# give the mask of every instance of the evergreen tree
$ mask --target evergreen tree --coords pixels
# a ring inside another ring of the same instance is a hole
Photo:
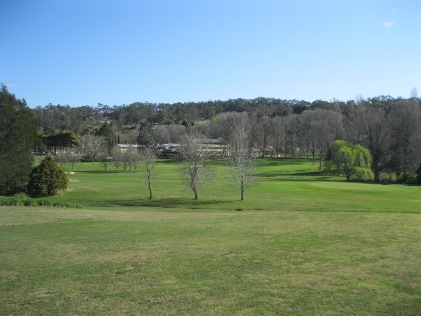
[[[107,153],[110,154],[115,145],[117,145],[117,138],[114,131],[114,127],[112,123],[110,124],[106,122],[99,128],[99,129],[96,134],[98,136],[103,136],[105,139],[107,149]]]
[[[68,181],[67,177],[64,173],[59,167],[56,162],[51,156],[47,156],[41,163],[38,167],[33,168],[28,185],[28,192],[30,196],[35,197],[52,196],[57,194],[58,192],[66,189]]]
[[[142,146],[149,147],[153,146],[155,142],[154,137],[154,132],[153,125],[149,122],[145,121],[141,121],[139,124],[139,133],[137,139],[137,143]]]
[[[33,157],[32,153],[36,136],[36,130],[35,119],[31,111],[27,106],[25,100],[20,100],[8,91],[5,85],[2,85],[0,92],[0,195],[10,194],[14,194],[25,190],[33,164]]]

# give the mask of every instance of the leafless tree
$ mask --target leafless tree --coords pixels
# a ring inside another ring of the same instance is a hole
[[[122,162],[124,171],[126,171],[128,167],[131,172],[132,168],[136,169],[138,164],[141,159],[141,154],[138,148],[136,147],[129,146],[125,151],[121,153]]]
[[[186,134],[186,129],[184,126],[180,125],[158,125],[160,126],[156,126],[154,130],[156,142],[160,144],[171,143],[181,143]]]
[[[272,143],[274,132],[274,126],[273,121],[271,118],[267,117],[263,117],[258,123],[257,127],[258,147],[261,148],[261,157],[265,157],[268,150],[269,145]],[[271,156],[273,155],[273,151],[270,152]]]
[[[197,200],[199,190],[203,182],[209,182],[213,180],[213,171],[210,166],[209,163],[210,156],[208,151],[206,151],[204,147],[200,138],[193,136],[187,135],[184,140],[180,149],[182,165],[183,175],[185,180],[187,184],[194,194],[194,199]]]
[[[308,131],[307,135],[307,139],[313,159],[318,155],[319,161],[319,168],[322,169],[322,160],[325,159],[330,146],[334,141],[341,138],[343,134],[342,114],[338,111],[319,109],[311,110],[304,111],[301,115]]]
[[[123,162],[123,156],[121,150],[118,146],[116,146],[112,149],[111,153],[112,157],[112,160],[115,166],[118,172],[119,166],[120,168]]]
[[[83,154],[88,156],[94,159],[96,159],[99,154],[103,151],[106,146],[105,138],[102,136],[89,135],[85,135],[80,137],[80,149]]]
[[[297,137],[297,130],[299,129],[298,120],[298,115],[296,114],[292,114],[284,118],[283,126],[284,128],[284,146],[285,156],[286,158],[288,154],[293,157],[296,155],[297,150],[299,147]]]
[[[155,166],[157,160],[157,156],[155,150],[152,148],[143,148],[141,151],[141,161],[144,172],[144,178],[145,178],[149,193],[149,199],[152,199],[153,195],[152,194],[153,174],[153,170]]]
[[[396,172],[399,178],[402,173],[403,179],[401,180],[406,181],[408,172],[414,172],[420,163],[421,151],[421,127],[420,123],[421,119],[421,105],[415,100],[410,100],[408,101],[404,101],[394,104],[391,109],[389,114],[392,133],[391,144],[393,152],[392,157],[392,170]]]
[[[250,133],[250,143],[258,142],[258,124],[257,117],[255,113],[242,112],[241,113],[235,112],[227,112],[219,114],[216,120],[210,124],[207,133],[208,138],[221,138],[225,141],[228,141],[230,139],[235,127],[239,121],[243,120],[247,120],[249,125]]]
[[[272,140],[277,156],[284,156],[285,154],[286,149],[285,145],[286,141],[286,134],[285,123],[286,119],[285,117],[277,116],[279,117],[275,117],[272,119],[273,127]]]
[[[392,131],[389,118],[388,116],[389,110],[386,106],[374,106],[366,102],[362,103],[350,110],[346,122],[346,130],[347,128],[348,139],[354,143],[358,143],[368,148],[372,157],[372,168],[374,175],[374,182],[380,182],[380,174],[389,166],[392,154],[391,145],[390,147],[391,141]]]
[[[229,175],[234,185],[240,189],[240,194],[241,200],[244,200],[244,193],[254,183],[255,165],[255,159],[252,155],[252,128],[247,117],[242,117],[241,120],[237,120],[229,139],[229,147],[230,155],[228,159],[230,167],[229,171]]]
[[[170,143],[171,141],[171,137],[167,127],[167,125],[158,125],[160,126],[156,126],[154,130],[155,138],[157,144],[163,144]]]
[[[80,161],[81,158],[79,154],[76,154],[69,151],[65,151],[67,152],[61,153],[56,155],[56,159],[61,165],[65,163],[69,163],[71,164],[71,168],[73,171],[74,164]]]
[[[112,157],[110,157],[107,151],[102,151],[98,156],[99,164],[103,167],[104,167],[105,172],[107,171],[107,167],[112,163]]]

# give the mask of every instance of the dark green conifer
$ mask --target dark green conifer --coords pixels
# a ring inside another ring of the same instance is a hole
[[[2,85],[0,91],[0,195],[10,195],[25,191],[33,164],[33,157],[32,153],[36,134],[36,128],[34,115],[27,106],[25,100],[20,100],[8,91],[5,85]]]
[[[61,168],[60,169],[55,160],[51,156],[47,156],[41,163],[38,167],[33,168],[28,185],[27,191],[30,196],[35,197],[40,197],[51,196],[56,195],[60,191],[66,190],[68,181],[67,177]]]

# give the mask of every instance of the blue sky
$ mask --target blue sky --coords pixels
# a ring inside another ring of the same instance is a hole
[[[136,101],[163,102],[181,102],[263,97],[308,100],[353,100],[358,94],[366,98],[382,95],[409,97],[411,89],[421,90],[421,1],[415,0],[136,0],[0,0],[0,30],[2,34],[0,52],[0,80],[19,98],[25,98],[30,107],[44,106],[50,103],[75,106],[103,104],[114,105],[129,104]]]

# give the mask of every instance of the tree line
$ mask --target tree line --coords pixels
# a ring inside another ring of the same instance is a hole
[[[97,121],[105,120],[112,121],[119,126],[134,125],[141,121],[147,121],[156,124],[177,124],[190,125],[201,120],[210,120],[220,113],[231,112],[254,112],[260,117],[267,116],[271,117],[278,116],[285,116],[293,113],[298,114],[311,107],[344,107],[353,103],[353,101],[345,102],[334,101],[328,102],[319,100],[311,103],[303,100],[289,100],[259,97],[254,99],[232,99],[223,101],[219,100],[202,102],[166,103],[135,102],[128,105],[118,105],[110,106],[99,103],[95,106],[88,106],[74,107],[67,105],[54,105],[50,104],[44,107],[38,106],[33,111],[37,121],[38,128],[44,132],[51,130],[71,130],[78,134],[92,133],[91,129]]]
[[[247,135],[247,150],[250,155],[280,157],[310,157],[317,161],[320,169],[329,167],[328,161],[334,161],[337,153],[344,155],[347,150],[356,153],[357,144],[369,152],[370,169],[375,182],[382,181],[393,173],[399,181],[405,182],[414,178],[416,171],[421,169],[421,99],[416,97],[405,99],[386,96],[343,102],[335,100],[329,102],[320,100],[312,102],[264,98],[167,104],[137,103],[111,107],[101,104],[95,107],[86,106],[74,108],[69,106],[53,105],[31,109],[27,107],[25,100],[18,100],[2,86],[0,97],[0,132],[1,194],[20,191],[32,164],[32,151],[48,152],[64,156],[73,163],[82,156],[86,159],[101,161],[107,169],[107,158],[119,156],[116,149],[117,144],[137,144],[150,146],[165,143],[180,143],[188,137],[194,136],[201,139],[220,139],[232,148],[240,144],[233,135],[245,121],[244,131]],[[348,141],[347,149],[335,150],[333,145],[336,140]],[[133,166],[127,157],[119,164],[125,169]],[[4,170],[16,170],[9,174]],[[23,159],[11,161],[18,156]],[[19,164],[25,162],[25,167]]]

